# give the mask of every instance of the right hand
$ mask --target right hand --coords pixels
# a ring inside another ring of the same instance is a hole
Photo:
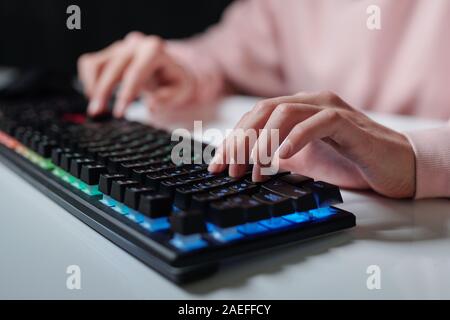
[[[88,114],[95,116],[105,112],[110,98],[117,85],[122,83],[118,91],[114,108],[114,115],[121,118],[129,104],[139,96],[144,95],[150,103],[149,107],[162,106],[178,106],[188,103],[193,94],[194,88],[194,82],[192,74],[180,65],[166,52],[164,40],[154,36],[146,36],[137,32],[132,32],[123,39],[98,52],[85,54],[80,57],[78,63],[78,73],[90,102],[88,108]]]

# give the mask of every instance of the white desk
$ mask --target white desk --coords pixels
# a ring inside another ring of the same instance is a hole
[[[349,231],[282,249],[237,262],[210,278],[184,287],[174,285],[101,236],[54,203],[9,170],[0,163],[0,298],[60,298],[191,299],[246,299],[383,298],[450,298],[450,202],[446,200],[416,201],[397,201],[385,199],[372,194],[344,192],[345,204],[341,206],[357,215],[357,227]],[[241,114],[253,105],[254,99],[236,97],[226,101],[219,111],[217,118],[222,120],[214,120],[206,127],[218,127],[222,129],[231,127]],[[377,115],[377,119],[395,128],[404,129],[434,126],[440,123],[431,121],[421,121],[411,118]],[[80,265],[82,273],[82,290],[66,290],[66,267],[73,264]],[[381,290],[368,290],[366,286],[366,268],[373,263],[381,267]],[[142,118],[143,109],[138,107],[129,114],[134,118]]]

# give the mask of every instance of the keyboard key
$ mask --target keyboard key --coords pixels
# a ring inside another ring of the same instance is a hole
[[[242,180],[243,181],[233,183],[233,184],[223,187],[215,188],[208,192],[198,193],[193,194],[191,199],[190,208],[195,209],[202,210],[206,212],[210,203],[216,201],[240,194],[251,194],[255,193],[259,190],[260,186],[256,184]]]
[[[166,195],[158,194],[144,194],[140,196],[139,202],[138,211],[151,218],[155,218],[166,217],[171,213],[172,209],[172,198]]]
[[[222,198],[210,192],[205,192],[201,193],[195,194],[192,196],[190,208],[194,210],[200,210],[204,212],[208,212],[208,207],[211,202],[220,200]]]
[[[247,222],[254,222],[270,218],[269,206],[256,200],[251,197],[247,195],[240,195],[231,197],[226,201],[232,202],[234,206],[238,207],[243,208],[246,223]]]
[[[50,158],[52,155],[52,151],[57,145],[56,141],[52,140],[41,140],[38,144],[37,149],[37,153],[44,158]]]
[[[54,148],[53,150],[52,148],[52,153],[51,157],[52,161],[56,166],[60,166],[61,156],[64,153],[70,153],[71,151],[70,149],[66,148]]]
[[[186,252],[198,250],[207,247],[208,243],[198,234],[186,235],[179,234],[175,234],[173,239],[171,241],[170,239],[170,244],[182,251]]]
[[[174,197],[174,205],[179,208],[183,210],[188,209],[190,206],[191,198],[193,194],[200,193],[204,191],[194,186],[184,186],[186,187],[181,187],[176,189]]]
[[[243,207],[236,207],[235,203],[228,201],[224,200],[211,203],[209,211],[207,216],[207,220],[213,224],[222,228],[227,228],[243,224],[246,222],[245,215],[245,211]]]
[[[123,203],[124,201],[125,192],[126,188],[136,187],[138,186],[138,182],[137,181],[129,180],[113,180],[111,186],[111,192],[110,196],[115,200]]]
[[[293,204],[295,210],[299,212],[308,211],[317,208],[316,201],[312,192],[306,188],[302,187],[298,187],[287,183],[280,179],[278,180],[272,180],[265,183],[262,188],[266,190],[280,195],[292,199]]]
[[[321,181],[314,181],[316,182],[311,182],[306,185],[306,187],[311,189],[317,196],[318,204],[321,206],[328,206],[342,203],[343,201],[339,188],[337,186]]]
[[[172,231],[178,234],[184,235],[188,235],[202,233],[206,232],[205,216],[202,212],[198,211],[179,211],[172,214],[169,219],[171,224]]]
[[[181,176],[176,178],[173,178],[161,181],[160,188],[159,190],[163,193],[173,195],[176,189],[184,185],[192,184],[196,182],[205,181],[209,179],[212,179],[216,177],[216,175],[208,172],[209,171],[203,171],[205,172],[200,172]]]
[[[110,195],[111,193],[112,182],[116,180],[126,179],[125,175],[119,174],[102,174],[100,175],[99,184],[99,191],[107,195]]]
[[[81,171],[80,180],[81,180],[88,185],[97,185],[99,184],[100,176],[101,174],[105,174],[107,171],[106,166],[100,164],[92,163],[86,163],[88,164],[83,164],[81,167]]]
[[[86,158],[81,158],[77,159],[73,159],[71,162],[70,170],[70,174],[76,178],[80,178],[81,174],[82,165],[86,164],[90,164],[94,163],[94,160]]]
[[[143,195],[153,193],[154,189],[146,187],[133,187],[129,188],[126,188],[125,192],[124,203],[129,207],[133,209],[138,209],[140,197]]]
[[[257,192],[258,191],[260,187],[259,185],[248,181],[244,180],[230,186],[230,189],[236,191],[236,193],[243,194],[248,194],[250,195]]]
[[[281,180],[289,184],[299,187],[303,186],[306,184],[314,181],[313,179],[299,174],[288,174],[280,177],[279,180]]]
[[[68,172],[70,171],[71,163],[72,160],[75,159],[83,158],[83,155],[78,153],[63,153],[62,155],[61,153],[61,158],[60,165],[59,165],[63,170]]]
[[[277,194],[262,189],[259,193],[253,195],[252,197],[256,200],[264,204],[268,205],[272,217],[277,217],[288,214],[294,212],[294,208],[292,202],[289,198],[281,196]]]
[[[324,219],[329,217],[335,214],[336,213],[336,209],[329,207],[322,207],[324,208],[320,208],[313,210],[310,211],[311,216],[315,219]]]

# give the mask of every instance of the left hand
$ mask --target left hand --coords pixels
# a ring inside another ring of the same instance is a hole
[[[275,166],[336,184],[343,187],[363,189],[370,188],[383,195],[395,198],[403,198],[412,197],[415,192],[415,158],[413,150],[407,138],[402,134],[378,124],[362,113],[354,109],[332,92],[322,92],[320,93],[301,93],[291,96],[279,97],[261,101],[250,112],[246,113],[236,125],[235,130],[243,130],[247,137],[243,139],[226,138],[208,167],[211,172],[222,172],[229,164],[229,174],[234,177],[243,176],[251,159],[254,165],[252,175],[253,181],[262,181],[268,178],[261,173],[261,169],[268,166]],[[278,149],[272,151],[270,135],[259,134],[259,129],[279,129],[279,139],[282,143]],[[256,142],[248,138],[247,134],[254,134],[256,129],[257,135]],[[269,162],[261,155],[268,155]],[[234,159],[245,159],[242,163]]]

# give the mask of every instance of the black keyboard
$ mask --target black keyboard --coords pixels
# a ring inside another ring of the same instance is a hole
[[[221,262],[234,257],[326,234],[355,226],[355,215],[332,206],[343,202],[338,186],[295,174],[279,173],[263,184],[252,183],[250,173],[237,180],[225,174],[212,175],[195,150],[202,150],[205,146],[193,140],[192,145],[201,146],[182,158],[190,160],[173,164],[171,154],[175,143],[169,133],[135,122],[110,118],[91,120],[84,115],[86,103],[82,97],[70,97],[18,100],[0,103],[0,148],[2,161],[71,213],[107,238],[174,282],[180,283],[204,277],[216,271]]]

